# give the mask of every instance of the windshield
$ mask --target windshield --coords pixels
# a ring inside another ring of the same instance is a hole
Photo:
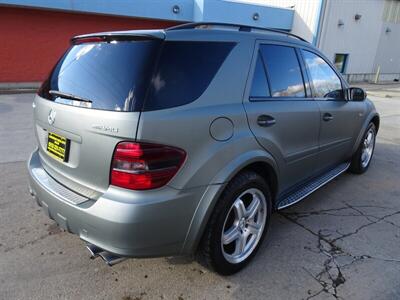
[[[39,91],[39,95],[49,100],[69,105],[79,106],[88,108],[117,111],[131,111],[142,105],[153,68],[161,41],[153,40],[141,40],[139,41],[116,41],[78,44],[71,47],[55,66],[49,77],[43,84]]]

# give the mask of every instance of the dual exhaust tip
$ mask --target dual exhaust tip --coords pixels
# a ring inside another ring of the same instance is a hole
[[[91,257],[91,259],[94,259],[99,256],[105,261],[107,265],[112,266],[121,262],[127,259],[126,257],[121,257],[106,251],[99,247],[95,245],[91,244],[87,244],[86,247],[90,253]]]

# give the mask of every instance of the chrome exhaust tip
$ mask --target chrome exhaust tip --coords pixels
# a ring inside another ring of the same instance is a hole
[[[91,257],[89,258],[93,259],[99,256],[108,264],[106,265],[112,266],[125,260],[126,259],[125,257],[121,257],[117,255],[110,253],[95,245],[88,243],[86,247],[90,253]]]
[[[100,253],[99,252],[99,256],[108,264],[106,265],[112,266],[121,262],[127,259],[125,257],[121,257],[105,251],[104,251]]]
[[[91,259],[93,259],[101,253],[104,250],[99,247],[92,244],[87,244],[86,247],[90,253],[91,257]]]

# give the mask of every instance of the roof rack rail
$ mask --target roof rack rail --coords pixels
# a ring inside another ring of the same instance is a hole
[[[229,23],[211,22],[194,22],[190,23],[187,23],[167,28],[166,27],[166,31],[174,30],[187,29],[193,29],[197,27],[206,26],[217,26],[238,27],[240,32],[241,31],[251,32],[252,29],[267,31],[271,32],[284,34],[298,39],[304,42],[309,43],[308,41],[297,35],[281,30],[270,28],[253,26]]]

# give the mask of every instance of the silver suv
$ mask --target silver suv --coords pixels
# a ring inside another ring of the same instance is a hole
[[[111,32],[79,36],[72,39],[72,45],[55,66],[34,99],[34,128],[38,144],[28,163],[31,193],[47,215],[68,231],[76,234],[86,242],[93,256],[101,256],[111,265],[127,257],[153,257],[200,253],[206,263],[220,274],[232,274],[246,265],[256,253],[267,231],[272,212],[294,204],[348,169],[355,173],[365,173],[372,158],[379,121],[378,114],[362,89],[350,87],[325,56],[304,40],[286,32],[242,26],[211,23],[193,23],[162,30]]]

